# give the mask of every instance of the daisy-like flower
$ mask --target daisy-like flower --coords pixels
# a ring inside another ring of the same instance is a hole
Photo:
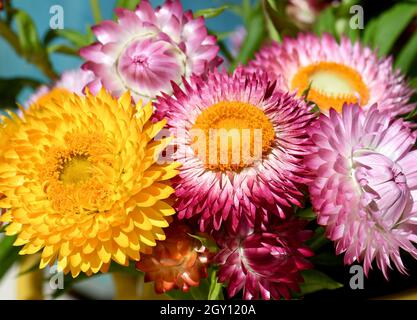
[[[307,99],[317,104],[322,112],[327,113],[331,107],[340,112],[344,103],[359,103],[366,111],[376,102],[380,110],[389,110],[392,115],[400,115],[411,111],[415,107],[409,100],[413,92],[408,86],[399,70],[393,71],[392,58],[378,58],[376,52],[372,52],[370,48],[362,47],[359,42],[353,43],[346,37],[342,38],[340,44],[328,33],[320,37],[310,34],[301,34],[295,39],[287,38],[280,44],[275,43],[262,49],[257,55],[255,60],[249,64],[248,71],[263,70],[273,79],[278,80],[280,87],[285,90],[294,91],[300,96],[308,91]]]
[[[27,109],[31,105],[35,103],[42,105],[46,104],[53,99],[59,99],[65,93],[75,93],[79,95],[83,94],[83,90],[85,86],[89,83],[94,80],[94,75],[91,71],[79,69],[75,69],[66,71],[62,74],[59,80],[54,83],[52,87],[44,85],[40,86],[30,97],[25,103],[24,105]]]
[[[306,130],[313,117],[307,104],[292,95],[276,90],[275,85],[268,82],[266,75],[259,77],[246,75],[242,69],[238,69],[233,75],[216,71],[208,73],[206,78],[192,77],[191,81],[184,83],[185,91],[174,85],[174,95],[159,97],[156,106],[158,115],[167,119],[169,128],[176,138],[174,143],[176,148],[172,155],[173,159],[182,163],[179,176],[173,182],[177,197],[176,208],[180,218],[190,218],[195,215],[199,216],[201,230],[214,229],[218,231],[225,220],[235,230],[240,222],[253,225],[256,217],[266,217],[268,212],[285,218],[285,211],[295,205],[302,206],[303,194],[299,188],[307,180],[302,158],[308,150],[309,141]]]
[[[89,93],[85,96],[64,93],[60,100],[51,101],[40,108],[35,105],[24,111],[22,119],[14,115],[3,119],[0,136],[6,135],[7,143],[1,145],[0,192],[5,195],[0,201],[0,207],[8,209],[1,217],[1,221],[9,223],[6,229],[6,235],[18,235],[14,245],[22,247],[19,254],[31,254],[41,252],[40,268],[57,263],[59,269],[75,277],[81,272],[88,274],[106,271],[112,260],[122,265],[128,265],[129,259],[140,260],[140,252],[149,253],[156,241],[165,239],[163,228],[168,227],[167,216],[175,213],[174,209],[164,201],[174,192],[167,180],[177,174],[177,163],[161,164],[156,158],[169,142],[169,138],[158,140],[153,139],[164,125],[165,121],[154,123],[149,120],[152,114],[152,104],[132,106],[130,93],[126,93],[118,100],[112,98],[110,94],[103,90],[95,97]]]
[[[379,112],[375,106],[365,113],[358,105],[344,105],[341,115],[332,109],[329,116],[321,115],[317,123],[311,130],[310,135],[315,144],[311,155],[306,157],[306,164],[316,175],[309,188],[313,206],[318,215],[318,223],[325,226],[327,236],[335,242],[337,255],[345,252],[344,260],[347,265],[355,261],[363,262],[364,270],[367,275],[374,259],[386,278],[392,261],[400,272],[406,273],[400,255],[401,248],[417,259],[417,249],[413,243],[417,242],[417,150],[410,151],[416,140],[416,133],[412,133],[408,125],[401,120],[392,120],[388,112]]]
[[[200,241],[190,236],[192,229],[188,226],[181,222],[175,222],[166,229],[166,240],[158,242],[151,255],[143,255],[140,261],[136,263],[136,267],[145,273],[145,281],[154,281],[155,292],[161,294],[176,288],[188,293],[190,287],[195,286],[199,286],[201,278],[206,278],[210,252],[202,245]]]
[[[89,84],[89,88],[95,93],[102,85],[116,97],[127,90],[131,91],[136,101],[139,97],[145,100],[152,99],[162,91],[171,93],[171,80],[181,85],[183,77],[188,77],[193,73],[199,75],[205,73],[207,69],[218,65],[221,61],[217,56],[219,49],[216,43],[216,38],[208,34],[202,17],[194,19],[191,11],[183,12],[182,6],[179,0],[168,0],[154,11],[148,0],[142,0],[135,11],[124,9],[115,9],[119,22],[105,21],[98,25],[93,27],[93,31],[99,41],[83,49],[79,52],[87,61],[83,67],[94,72],[96,79]]]
[[[312,251],[303,243],[310,238],[312,231],[304,230],[305,222],[297,220],[287,220],[278,224],[272,224],[262,231],[255,231],[251,229],[241,230],[238,235],[227,233],[218,239],[220,250],[214,261],[219,264],[218,278],[220,282],[227,282],[228,296],[233,297],[243,288],[243,299],[257,299],[261,298],[265,300],[285,298],[290,300],[291,296],[290,290],[299,292],[299,283],[304,281],[299,271],[312,268],[312,264],[305,258],[314,255]]]

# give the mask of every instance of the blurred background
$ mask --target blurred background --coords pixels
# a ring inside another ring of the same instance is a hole
[[[64,28],[76,30],[85,33],[88,27],[94,24],[94,19],[89,5],[89,1],[83,0],[13,0],[14,7],[24,10],[30,14],[37,28],[38,34],[42,36],[46,34],[50,27],[49,26],[51,15],[49,11],[52,5],[61,5],[64,11]],[[44,81],[47,79],[34,65],[30,64],[16,54],[4,39],[0,37],[0,77],[32,77]],[[207,24],[210,29],[219,32],[223,32],[232,30],[242,23],[241,18],[229,11],[225,11],[220,15],[208,20]],[[60,73],[66,70],[79,67],[83,62],[80,58],[54,53],[51,58],[55,70]],[[182,3],[184,8],[196,10],[213,7],[219,7],[225,4],[239,4],[241,0],[183,0]],[[116,0],[100,0],[100,6],[103,19],[112,19]],[[28,89],[22,92],[18,98],[19,103],[23,103],[27,98],[31,91]],[[162,4],[163,0],[150,0],[153,6]]]

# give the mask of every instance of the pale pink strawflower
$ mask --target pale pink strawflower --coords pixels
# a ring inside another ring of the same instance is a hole
[[[80,95],[84,93],[84,89],[87,84],[94,80],[94,73],[88,70],[78,69],[74,69],[72,70],[68,70],[62,73],[62,74],[58,81],[54,84],[53,88],[59,88],[66,89],[69,91]]]
[[[285,8],[287,13],[289,17],[293,19],[294,23],[301,29],[306,29],[310,28],[314,23],[322,11],[332,4],[336,4],[341,1],[329,0],[289,0]]]
[[[240,26],[239,26],[231,33],[229,37],[230,49],[231,54],[236,57],[238,55],[242,45],[246,37],[247,33],[246,28],[242,25]]]
[[[328,117],[322,114],[310,133],[311,138],[314,143],[312,154],[306,157],[306,163],[315,176],[309,188],[312,204],[318,215],[318,223],[326,227],[326,234],[335,244],[337,254],[345,253],[344,258],[345,264],[351,264],[355,261],[363,262],[364,271],[367,275],[374,261],[386,278],[392,261],[399,272],[406,273],[400,254],[401,248],[417,259],[417,250],[414,244],[417,240],[417,150],[411,150],[416,140],[416,133],[410,131],[410,126],[402,120],[393,120],[387,112],[380,112],[375,105],[366,112],[357,105],[344,105],[341,115],[332,109]]]
[[[295,220],[288,220],[273,226],[268,226],[264,231],[247,229],[236,234],[227,233],[219,237],[218,242],[220,250],[214,260],[219,266],[218,276],[220,282],[226,282],[229,297],[233,297],[243,289],[243,299],[278,299],[282,298],[291,299],[291,291],[299,292],[299,283],[304,281],[299,271],[312,268],[312,264],[306,258],[313,256],[313,251],[303,243],[312,236],[312,231],[304,230],[306,222]]]
[[[174,143],[176,148],[172,158],[182,163],[178,178],[173,180],[177,201],[175,205],[179,218],[198,217],[201,229],[206,231],[219,230],[224,223],[235,231],[240,223],[254,225],[255,220],[267,218],[268,213],[284,218],[293,205],[301,206],[304,198],[301,188],[308,181],[302,159],[308,150],[307,128],[313,119],[310,106],[290,94],[277,90],[274,83],[270,83],[266,76],[245,75],[242,69],[237,69],[233,75],[217,71],[211,72],[205,77],[192,77],[190,82],[184,82],[184,90],[175,84],[172,97],[166,94],[158,98],[156,103],[157,117],[167,118],[167,126],[175,137]],[[250,138],[245,143],[244,133],[250,133]],[[226,144],[222,144],[221,139],[225,139]]]
[[[203,17],[194,18],[191,11],[184,12],[179,0],[168,0],[161,6],[154,10],[148,0],[143,0],[134,11],[121,8],[115,9],[119,22],[105,21],[93,27],[93,31],[99,41],[80,50],[80,55],[87,60],[83,68],[93,71],[96,76],[95,80],[89,84],[90,91],[97,92],[102,85],[115,96],[120,96],[125,90],[130,90],[135,100],[139,99],[148,100],[152,99],[162,91],[171,93],[171,81],[181,85],[183,76],[187,78],[193,73],[200,75],[206,72],[209,68],[219,65],[220,59],[216,56],[219,50],[214,36],[208,34]]]
[[[321,37],[311,34],[301,34],[296,38],[285,38],[281,44],[273,43],[263,48],[249,64],[248,68],[249,72],[258,71],[266,72],[272,79],[276,79],[283,90],[296,91],[299,96],[306,93],[310,85],[307,98],[316,103],[322,112],[327,113],[330,108],[340,111],[344,103],[359,103],[366,111],[376,102],[380,110],[388,110],[393,116],[407,113],[414,109],[415,105],[409,101],[413,91],[407,84],[399,70],[393,70],[392,58],[378,58],[377,53],[357,42],[353,44],[347,37],[342,37],[340,44],[330,35],[326,34]]]
[[[60,94],[59,90],[66,90],[77,94],[82,96],[84,87],[90,82],[94,80],[94,75],[91,71],[79,69],[75,69],[71,70],[68,70],[62,73],[62,74],[58,80],[50,86],[46,85],[43,85],[36,89],[35,91],[28,99],[24,104],[24,107],[27,108],[32,104],[42,100],[55,89],[57,89],[57,95]]]

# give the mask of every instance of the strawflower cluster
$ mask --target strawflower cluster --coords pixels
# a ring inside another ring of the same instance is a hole
[[[344,264],[361,263],[367,275],[376,266],[387,279],[394,265],[402,274],[407,272],[401,256],[407,253],[417,259],[417,153],[414,126],[398,117],[416,108],[409,100],[413,93],[400,71],[394,71],[391,58],[379,57],[371,49],[342,37],[339,43],[330,35],[317,36],[308,33],[269,44],[258,52],[253,60],[229,73],[220,67],[219,47],[214,36],[209,34],[203,18],[183,9],[179,0],[169,0],[154,10],[148,0],[142,0],[135,10],[117,9],[117,21],[103,21],[92,29],[98,41],[81,50],[80,55],[86,60],[81,69],[67,73],[50,87],[43,87],[22,107],[21,114],[3,117],[0,130],[0,206],[7,236],[13,235],[22,255],[40,253],[40,268],[57,264],[59,269],[75,277],[82,273],[89,275],[106,271],[115,263],[128,267],[131,261],[159,293],[197,288],[212,270],[217,270],[218,281],[226,287],[227,296],[248,299],[290,299],[303,282],[303,271],[314,268],[310,258],[315,254],[307,244],[313,233],[308,222],[295,213],[310,203],[328,239],[334,242],[336,254],[344,254]],[[215,242],[217,249],[207,248],[204,239]]]

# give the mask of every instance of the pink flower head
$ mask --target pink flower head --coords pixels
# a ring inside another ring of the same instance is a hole
[[[243,289],[243,299],[256,299],[260,297],[264,300],[286,298],[291,298],[290,290],[299,291],[299,283],[304,281],[299,271],[312,268],[312,264],[305,258],[313,255],[313,251],[302,243],[310,238],[312,231],[304,230],[305,222],[296,220],[287,220],[277,225],[268,227],[263,231],[248,230],[237,235],[227,233],[218,240],[220,250],[215,259],[219,266],[219,282],[227,282],[227,290],[230,297],[234,296]]]
[[[26,109],[32,104],[40,101],[53,91],[56,88],[58,96],[61,93],[57,90],[66,90],[77,94],[82,96],[84,87],[90,82],[94,80],[94,75],[91,71],[79,69],[74,69],[72,70],[68,70],[62,73],[61,77],[51,86],[43,85],[36,89],[36,90],[29,98],[24,105]]]
[[[162,91],[171,93],[171,80],[178,84],[182,84],[182,77],[188,78],[192,73],[203,74],[207,69],[218,65],[221,61],[217,56],[219,49],[216,43],[216,38],[208,34],[202,17],[194,19],[190,11],[184,12],[179,0],[168,0],[160,7],[153,9],[148,0],[142,0],[135,11],[119,8],[115,10],[119,22],[105,21],[93,27],[93,31],[99,41],[80,50],[80,55],[87,60],[83,67],[94,72],[96,79],[89,84],[90,89],[95,93],[102,85],[115,96],[119,96],[129,89],[135,99],[151,100]]]
[[[307,179],[302,159],[308,149],[309,141],[306,131],[313,118],[309,105],[290,94],[278,91],[274,84],[269,83],[266,76],[246,75],[241,68],[232,75],[217,71],[211,72],[205,77],[192,77],[190,82],[184,81],[184,90],[175,84],[172,97],[165,94],[156,101],[157,117],[166,118],[168,127],[176,138],[174,142],[176,148],[171,157],[182,164],[179,175],[173,182],[177,198],[176,207],[179,218],[199,217],[200,227],[204,231],[219,230],[224,221],[236,231],[239,222],[254,225],[256,218],[266,218],[269,213],[283,218],[293,205],[302,206],[303,194],[300,189]],[[247,133],[247,141],[243,136]],[[193,140],[198,135],[198,141]]]
[[[234,57],[238,55],[242,45],[245,40],[247,33],[246,29],[243,25],[239,25],[229,36],[230,48],[231,53]]]
[[[376,53],[369,48],[362,46],[359,42],[353,43],[347,38],[343,36],[339,44],[331,35],[326,34],[321,37],[311,34],[300,34],[296,39],[286,38],[281,44],[275,43],[262,49],[248,67],[249,72],[264,70],[273,79],[278,81],[280,86],[283,90],[294,91],[300,96],[308,91],[307,98],[317,104],[324,113],[333,108],[340,112],[344,103],[358,103],[367,111],[373,104],[378,103],[379,110],[388,110],[393,116],[411,112],[414,108],[414,104],[409,101],[413,91],[406,83],[399,70],[393,71],[392,58],[378,58]]]
[[[402,120],[393,120],[387,112],[379,112],[376,106],[371,107],[367,113],[357,105],[344,105],[341,115],[332,109],[329,116],[321,115],[315,126],[311,128],[310,135],[314,145],[311,155],[306,157],[306,164],[316,174],[309,188],[313,206],[318,215],[318,223],[325,226],[328,238],[335,242],[337,254],[345,252],[344,261],[347,265],[355,261],[363,262],[364,270],[367,275],[374,259],[386,278],[392,261],[400,272],[406,272],[400,256],[400,248],[417,258],[417,250],[413,243],[417,242],[417,150],[411,151],[416,139],[416,133],[412,133],[409,126]]]

